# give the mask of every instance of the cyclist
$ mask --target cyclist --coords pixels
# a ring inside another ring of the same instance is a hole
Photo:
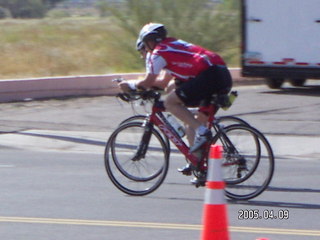
[[[157,78],[160,73],[160,71],[164,69],[177,79],[175,90],[170,92],[164,102],[166,109],[182,121],[191,128],[194,135],[194,141],[190,143],[190,152],[196,152],[211,136],[211,132],[199,120],[195,119],[193,114],[189,111],[187,107],[191,107],[199,106],[211,97],[214,93],[226,94],[231,90],[232,84],[232,79],[229,71],[224,61],[219,55],[200,46],[178,39],[167,36],[167,31],[164,25],[159,23],[148,23],[141,30],[137,42],[141,41],[147,51],[146,62],[147,73],[143,80],[131,81],[123,82],[119,84],[120,88],[125,92],[139,88],[147,88],[163,86],[165,83]]]
[[[171,91],[175,89],[176,85],[175,82],[179,83],[180,81],[176,77],[174,81],[170,81],[174,79],[172,75],[167,71],[166,70],[162,80],[158,82],[161,82],[161,86],[158,85],[157,87],[165,90],[166,93],[170,93]],[[148,52],[147,51],[144,44],[140,38],[138,38],[136,44],[136,50],[139,52],[142,59],[146,60]],[[193,133],[192,128],[191,131],[187,125],[186,127],[187,136],[189,143],[189,144],[193,143],[194,134]],[[204,123],[208,122],[207,121],[207,117],[201,112],[198,112],[195,116],[199,120]]]
[[[167,71],[164,71],[163,77],[162,80],[158,81],[158,86],[153,85],[155,86],[153,87],[157,87],[161,89],[165,89],[165,92],[168,93],[174,89],[175,87],[175,83],[172,81],[170,80],[173,80],[173,76]],[[136,50],[139,52],[142,59],[146,60],[148,53],[148,52],[146,49],[144,44],[140,38],[138,38],[136,44]]]

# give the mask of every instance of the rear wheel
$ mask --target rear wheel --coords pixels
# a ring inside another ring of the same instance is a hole
[[[165,178],[168,170],[169,162],[169,151],[165,142],[157,130],[152,129],[149,143],[145,143],[146,151],[141,154],[139,150],[142,142],[142,139],[145,133],[145,127],[139,122],[129,122],[119,126],[110,137],[107,143],[105,151],[105,168],[110,179],[118,189],[130,195],[139,196],[145,195],[150,193],[157,189],[161,185]]]
[[[253,198],[262,193],[268,186],[272,178],[274,170],[274,158],[272,150],[267,140],[259,131],[252,127],[243,125],[230,125],[224,129],[224,133],[221,133],[214,141],[215,144],[220,144],[223,148],[223,164],[222,168],[224,179],[226,183],[226,196],[232,199],[241,200],[245,200]]]

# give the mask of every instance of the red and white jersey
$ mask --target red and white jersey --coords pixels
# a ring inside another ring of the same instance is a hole
[[[171,73],[175,77],[187,80],[195,77],[209,67],[213,65],[225,65],[225,63],[221,57],[215,53],[199,46],[180,40],[173,38],[166,38],[158,44],[151,54],[148,54],[146,62],[147,73],[155,74],[159,74],[162,69],[164,69]]]

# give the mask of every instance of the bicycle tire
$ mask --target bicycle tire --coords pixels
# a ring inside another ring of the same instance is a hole
[[[125,119],[126,120],[121,121],[119,125],[122,125],[129,122],[141,122],[139,121],[143,122],[147,117],[147,115],[137,114],[139,115],[134,115]]]
[[[133,157],[137,152],[137,150],[145,130],[145,127],[139,122],[129,122],[121,125],[112,133],[106,145],[104,157],[105,159],[105,169],[111,181],[118,189],[127,194],[135,196],[141,196],[149,194],[157,189],[162,183],[167,175],[169,164],[169,151],[165,142],[160,134],[156,129],[152,129],[151,136],[146,153],[146,156],[138,160]]]
[[[265,191],[272,179],[274,171],[274,157],[272,149],[269,143],[263,134],[251,126],[240,124],[236,125],[231,125],[224,128],[223,132],[221,132],[213,139],[213,143],[223,145],[223,162],[222,166],[224,179],[226,183],[226,196],[232,199],[239,200],[247,200],[256,197]],[[232,146],[225,143],[230,141]]]
[[[244,120],[238,117],[232,116],[219,116],[221,117],[216,117],[217,120],[219,124],[222,124],[226,126],[237,124],[246,125],[246,126],[250,126],[250,124]]]

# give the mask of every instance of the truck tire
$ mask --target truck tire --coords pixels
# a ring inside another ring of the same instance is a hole
[[[301,87],[305,84],[306,80],[307,79],[289,79],[289,81],[292,86]]]
[[[281,88],[282,85],[284,81],[284,79],[280,78],[270,78],[266,79],[267,86],[272,89],[277,89]]]

